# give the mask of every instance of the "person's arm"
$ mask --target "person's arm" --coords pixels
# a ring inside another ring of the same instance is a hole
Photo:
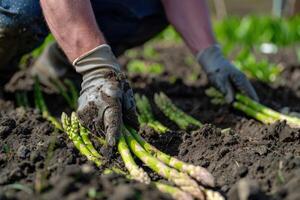
[[[216,43],[212,30],[211,25],[209,13],[206,2],[205,0],[189,0],[185,1],[179,0],[162,0],[166,13],[167,17],[170,22],[175,28],[182,36],[188,46],[195,55],[200,51]]]
[[[206,73],[211,84],[218,88],[225,96],[226,100],[231,103],[234,99],[235,91],[238,90],[258,101],[258,97],[254,89],[243,73],[236,68],[223,56],[220,48],[215,39],[213,34],[206,0],[188,0],[184,1],[180,0],[162,0],[168,20],[182,36],[187,45],[191,50]]]
[[[129,124],[136,127],[137,121],[133,93],[124,75],[122,75],[120,66],[109,45],[107,45],[103,35],[98,27],[91,4],[90,0],[41,0],[41,4],[44,15],[51,31],[58,43],[74,66],[77,72],[81,74],[83,80],[81,86],[80,96],[78,100],[78,106],[77,113],[81,123],[94,133],[105,133],[107,143],[111,146],[115,145],[120,134],[122,124],[123,120]]]
[[[90,0],[41,0],[41,6],[46,20],[51,32],[54,36],[58,43],[65,53],[70,61],[73,62],[77,58],[87,52],[102,44],[106,43],[103,35],[99,29],[93,12]]]

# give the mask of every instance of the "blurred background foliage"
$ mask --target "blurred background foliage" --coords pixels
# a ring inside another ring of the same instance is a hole
[[[247,0],[241,4],[241,1],[231,0],[226,1],[216,0],[211,0],[209,3],[212,13],[213,28],[217,39],[221,46],[225,55],[229,57],[238,68],[245,72],[248,77],[257,79],[264,82],[273,82],[283,69],[282,63],[274,62],[269,59],[270,55],[276,56],[282,47],[292,49],[300,62],[300,48],[297,46],[300,41],[300,16],[294,14],[295,8],[292,11],[282,7],[283,2],[295,5],[295,1],[271,0],[259,1]],[[156,45],[165,46],[171,49],[172,45],[182,45],[183,42],[179,34],[175,31],[173,27],[169,26],[162,32],[141,47],[128,50],[124,54],[130,59],[127,64],[127,68],[130,73],[163,74],[164,67],[160,60],[160,54],[157,50]],[[29,58],[36,58],[48,43],[54,40],[50,34],[42,46],[33,51],[30,55],[26,55],[23,59],[23,63]],[[197,65],[193,57],[189,56],[185,58],[182,58],[187,65]],[[287,17],[282,17],[284,11],[289,13]],[[265,12],[268,8],[269,12]],[[230,11],[231,15],[227,15]],[[196,79],[195,75],[192,79]]]

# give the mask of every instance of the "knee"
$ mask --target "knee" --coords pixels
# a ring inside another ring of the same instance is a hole
[[[23,29],[23,30],[32,31],[32,32],[37,31],[41,31],[46,28],[42,13],[40,6],[39,0],[13,0],[15,1],[8,0],[2,0],[4,1],[0,1],[0,29],[3,30],[8,30],[13,29],[13,30],[18,32]]]
[[[24,46],[27,48],[22,48],[22,51],[20,50],[18,51],[19,53],[28,51],[36,47],[42,43],[44,39],[48,34],[48,29],[44,20],[42,12],[40,7],[39,0],[2,0],[0,3],[0,45],[2,49],[3,43],[7,43],[7,41],[11,41],[11,43],[16,43],[15,46]]]

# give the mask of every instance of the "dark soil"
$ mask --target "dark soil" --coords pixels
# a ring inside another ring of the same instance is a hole
[[[1,149],[0,154],[0,199],[86,199],[87,197],[101,199],[134,199],[138,198],[147,199],[169,199],[167,196],[160,193],[153,187],[138,183],[129,181],[123,177],[112,175],[101,175],[101,171],[86,161],[75,149],[64,133],[55,132],[52,126],[39,115],[32,110],[25,110],[21,108],[13,109],[10,104],[5,105],[1,103],[0,126],[0,145]],[[16,188],[21,185],[21,190]]]
[[[165,50],[171,48],[158,46],[156,50],[162,55],[157,60],[166,66],[165,72],[158,76],[138,74],[129,74],[135,92],[146,94],[151,100],[155,92],[162,91],[166,93],[176,105],[205,124],[202,128],[190,132],[179,131],[178,127],[164,116],[152,102],[153,107],[156,118],[174,131],[159,136],[150,128],[143,128],[140,132],[146,139],[163,151],[188,162],[206,167],[215,176],[219,188],[227,195],[228,199],[237,199],[238,193],[243,193],[249,199],[286,199],[293,200],[300,199],[300,129],[292,129],[282,121],[272,125],[264,125],[227,106],[217,106],[210,103],[210,99],[205,94],[205,90],[208,86],[206,78],[197,65],[188,63],[185,58],[190,54],[180,45],[172,47],[172,54]],[[68,139],[64,133],[54,131],[53,127],[38,114],[35,110],[29,109],[16,108],[11,101],[13,95],[4,94],[4,100],[0,100],[0,199],[146,199],[168,199],[168,196],[162,194],[153,187],[130,181],[121,176],[113,175],[101,175],[102,170],[97,168],[83,158]],[[279,110],[285,107],[287,111],[300,112],[300,87],[299,83],[300,73],[300,67],[292,66],[286,68],[277,82],[270,85],[254,82],[255,87],[263,104]],[[51,106],[51,111],[58,116],[67,106],[62,103],[57,104],[53,103],[54,96],[49,95],[46,100]],[[55,101],[63,102],[59,96],[55,96]],[[123,57],[121,62],[126,63],[129,58]],[[231,128],[225,132],[221,132],[221,128]],[[151,174],[153,179],[160,178]]]

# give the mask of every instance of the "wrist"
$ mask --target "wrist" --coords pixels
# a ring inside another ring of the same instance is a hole
[[[196,54],[196,58],[198,62],[203,68],[206,72],[215,71],[215,67],[216,68],[223,64],[225,59],[223,55],[219,44],[214,44],[207,48],[200,51]]]
[[[110,69],[118,73],[120,72],[120,66],[117,60],[112,51],[110,46],[106,44],[103,44],[85,53],[74,60],[73,65],[78,73],[79,73],[83,75],[89,72],[97,71],[103,69]]]

